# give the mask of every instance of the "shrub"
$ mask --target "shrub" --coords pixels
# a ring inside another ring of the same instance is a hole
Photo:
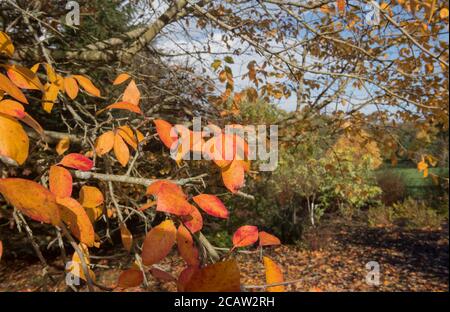
[[[404,200],[406,196],[406,186],[404,180],[402,176],[397,174],[392,171],[384,170],[377,173],[376,178],[378,186],[382,189],[381,199],[384,204],[389,206],[395,203],[400,202]]]

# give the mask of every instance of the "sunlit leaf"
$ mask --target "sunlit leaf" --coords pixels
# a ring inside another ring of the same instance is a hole
[[[180,224],[177,231],[177,244],[178,250],[182,258],[186,261],[187,265],[198,266],[200,263],[198,250],[195,245],[192,236],[186,227]]]
[[[43,91],[44,87],[40,81],[37,75],[31,70],[25,67],[19,65],[14,64],[14,65],[6,65],[7,70],[7,74],[11,81],[18,87],[22,89],[39,90]]]
[[[130,157],[130,153],[128,148],[125,142],[120,135],[116,134],[114,138],[114,153],[117,159],[122,166],[125,167],[127,166]]]
[[[100,90],[94,86],[90,79],[84,76],[80,75],[74,75],[73,77],[77,80],[80,85],[85,91],[94,96],[99,97],[101,96]]]
[[[267,257],[263,257],[264,264],[266,277],[266,284],[273,284],[280,283],[284,282],[282,271],[274,261]],[[280,286],[276,286],[268,287],[266,290],[269,292],[283,292],[285,291],[285,287],[281,285]]]
[[[233,160],[230,165],[222,169],[221,174],[222,172],[222,177],[224,184],[229,191],[235,194],[239,189],[243,187],[245,183],[245,169],[242,162],[243,161]]]
[[[260,231],[259,234],[259,246],[278,245],[282,244],[281,243],[279,239],[275,236],[264,231]]]
[[[89,171],[93,166],[93,161],[85,156],[81,154],[77,153],[72,153],[67,155],[61,160],[59,164],[70,168],[77,169],[83,171]]]
[[[116,78],[113,83],[113,85],[118,85],[123,83],[129,79],[130,77],[130,75],[125,73],[121,73],[123,74],[119,74]]]
[[[16,208],[32,219],[40,222],[49,223],[56,225],[60,225],[60,217],[58,205],[57,206],[55,195],[41,185],[33,181],[19,178],[5,178],[0,180],[0,192],[9,203]]]
[[[244,225],[246,226],[241,226],[234,234],[232,238],[233,246],[236,247],[245,247],[254,244],[258,239],[258,230],[256,226]]]
[[[156,128],[158,134],[161,141],[166,147],[170,149],[172,147],[173,143],[177,142],[177,136],[172,136],[170,135],[174,133],[172,130],[172,125],[166,121],[159,119],[154,120],[154,121]]]
[[[131,103],[135,105],[139,105],[140,97],[141,97],[140,92],[134,80],[131,80],[124,92],[122,99],[123,102],[126,102]]]
[[[97,115],[107,110],[113,109],[117,109],[126,110],[139,114],[142,114],[142,112],[140,108],[138,106],[131,103],[125,102],[119,102],[112,104],[101,110],[97,112]]]
[[[14,47],[10,38],[7,34],[1,31],[0,32],[0,55],[3,54],[9,57],[12,57],[14,53]]]
[[[76,79],[71,76],[64,78],[64,89],[66,93],[72,100],[76,98],[78,94],[79,90],[78,84]]]
[[[9,78],[4,75],[0,73],[0,90],[4,91],[12,97],[17,100],[23,103],[28,104],[28,101],[25,96],[22,92],[16,85],[11,82]]]
[[[147,234],[144,241],[142,249],[142,258],[143,264],[147,265],[151,265],[157,263],[167,256],[175,243],[176,239],[176,234],[177,230],[172,220],[166,220],[161,223],[157,226],[151,229]]]
[[[28,137],[21,124],[14,119],[5,115],[0,114],[0,156],[5,157],[12,160],[19,165],[22,165],[28,157],[29,143]]]
[[[211,215],[220,218],[228,218],[229,214],[229,213],[227,209],[223,203],[217,196],[208,194],[201,194],[192,198],[193,200],[202,210]]]
[[[114,145],[115,137],[115,135],[113,131],[108,131],[99,136],[95,144],[95,150],[98,156],[102,156],[106,154],[113,149]]]
[[[21,119],[25,116],[25,109],[23,105],[16,101],[7,99],[5,100],[0,101],[0,114],[5,114],[9,116]]]
[[[66,169],[56,165],[50,166],[49,175],[49,188],[52,193],[58,197],[70,197],[72,194],[72,185],[73,181],[71,173]]]

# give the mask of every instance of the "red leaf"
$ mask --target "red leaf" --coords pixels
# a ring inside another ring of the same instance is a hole
[[[257,241],[258,239],[258,230],[256,226],[254,226],[246,225],[239,228],[238,229],[234,234],[232,239],[234,248],[235,247],[243,247],[251,245]]]
[[[204,211],[210,215],[220,218],[225,218],[225,219],[229,217],[229,213],[227,209],[220,199],[217,196],[213,195],[205,194],[201,194],[194,197],[193,196],[193,201]]]
[[[168,180],[158,180],[149,185],[147,189],[146,195],[151,195],[158,196],[158,195],[162,190],[166,190],[172,192],[176,195],[183,198],[187,198],[187,197],[182,190],[182,188],[178,185]]]
[[[67,155],[63,158],[59,164],[63,165],[63,166],[84,171],[89,171],[93,166],[93,161],[85,156],[81,154],[76,153],[72,153]]]

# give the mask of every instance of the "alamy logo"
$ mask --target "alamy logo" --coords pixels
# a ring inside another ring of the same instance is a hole
[[[78,2],[76,1],[68,1],[65,7],[68,10],[70,10],[66,15],[65,21],[67,25],[72,26],[79,26],[80,24],[80,7]]]
[[[368,272],[366,276],[366,283],[371,286],[379,286],[380,284],[380,264],[376,261],[371,261],[367,263],[366,263],[365,267],[368,271]]]

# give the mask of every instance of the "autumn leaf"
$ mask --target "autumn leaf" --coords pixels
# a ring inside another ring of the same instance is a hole
[[[280,283],[284,282],[283,275],[280,268],[277,265],[274,261],[267,257],[263,257],[264,264],[266,277],[266,284],[273,284]],[[282,285],[279,286],[275,286],[269,287],[266,290],[269,292],[284,292],[286,288]]]
[[[232,260],[229,260],[212,264],[198,270],[195,270],[189,280],[184,287],[184,291],[191,292],[240,292],[240,272],[236,260]]]
[[[60,219],[59,208],[56,202],[55,195],[41,185],[33,181],[19,178],[5,178],[0,180],[0,192],[9,203],[16,208],[35,221],[58,225],[60,224]]]
[[[187,198],[180,187],[174,183],[166,180],[160,180],[151,184],[147,189],[146,194],[156,196],[157,200],[157,211],[161,211],[170,213],[178,215],[188,215],[195,207],[188,203],[186,199]]]
[[[241,226],[234,234],[232,238],[232,240],[234,248],[239,247],[245,247],[251,245],[257,241],[258,239],[258,230],[256,226],[244,225],[246,226]]]
[[[27,68],[19,65],[13,64],[15,65],[4,65],[7,69],[7,74],[11,81],[18,87],[22,89],[38,90],[43,91],[44,87],[40,81],[38,77],[34,72]]]
[[[23,128],[19,122],[12,118],[5,115],[0,114],[0,157],[12,160],[15,164],[22,165],[28,157],[29,144],[28,136]]]
[[[140,92],[134,80],[131,80],[124,92],[122,99],[123,102],[127,102],[135,105],[139,105],[140,97]]]
[[[123,74],[119,74],[113,82],[113,85],[119,85],[123,83],[129,79],[130,78],[131,78],[129,74],[125,73],[121,73]]]
[[[120,228],[121,240],[124,247],[128,252],[130,252],[132,247],[133,241],[133,237],[131,233],[125,224],[121,223],[120,226]]]
[[[86,277],[82,268],[82,263],[78,253],[75,251],[72,256],[72,260],[68,268],[69,273],[85,281],[86,281]],[[86,245],[82,243],[81,243],[77,245],[80,251],[81,251],[84,262],[89,266],[90,262],[89,257],[89,253],[88,249]],[[95,274],[88,266],[88,273],[90,278],[95,281]]]
[[[143,282],[144,278],[143,273],[141,270],[135,269],[132,268],[124,271],[120,274],[118,278],[117,287],[122,288],[129,288],[136,287],[140,286]]]
[[[106,154],[113,149],[115,140],[115,133],[112,131],[108,131],[99,136],[95,144],[95,150],[98,156],[102,156]]]
[[[20,103],[16,101],[8,99],[7,99],[0,101],[0,114],[5,114],[9,116],[21,119],[25,116],[25,110],[24,106]]]
[[[72,184],[73,182],[71,173],[66,169],[56,165],[50,166],[49,175],[49,189],[55,196],[60,197],[70,197],[72,193]]]
[[[62,155],[63,154],[69,149],[70,145],[70,138],[67,136],[64,137],[58,141],[57,145],[55,149],[58,155]]]
[[[169,273],[165,271],[155,267],[151,267],[149,271],[151,275],[160,280],[167,282],[175,281],[176,279],[174,276]]]
[[[221,172],[223,181],[225,186],[230,192],[235,193],[244,186],[245,182],[245,170],[242,161],[237,160],[233,160],[230,165],[225,168],[223,168]]]
[[[0,90],[4,91],[12,97],[17,100],[23,103],[28,104],[28,101],[20,89],[9,80],[9,78],[4,75],[0,73]]]
[[[14,53],[14,47],[10,38],[7,34],[1,31],[0,32],[0,54],[3,54],[9,57],[12,57]]]
[[[96,97],[101,97],[100,90],[94,86],[90,79],[84,76],[80,75],[74,75],[73,78],[75,78],[82,88],[87,92],[92,95]]]
[[[42,98],[42,104],[43,108],[47,113],[51,112],[55,102],[56,102],[58,95],[59,92],[61,88],[57,83],[47,83],[44,87],[44,92]]]
[[[113,104],[112,104],[103,109],[102,109],[96,113],[98,115],[107,110],[113,109],[117,109],[126,110],[139,114],[143,114],[141,110],[138,106],[128,102],[118,102]]]
[[[38,122],[32,117],[29,114],[25,112],[23,117],[19,120],[22,122],[26,124],[34,130],[43,137],[45,136],[44,130]]]
[[[84,185],[83,187],[82,185],[79,195],[79,200],[83,207],[94,208],[99,206],[102,205],[104,201],[104,197],[100,190],[96,187]]]
[[[144,241],[142,249],[142,260],[144,265],[151,265],[157,263],[167,256],[175,243],[177,230],[172,220],[166,220],[161,223],[157,226],[151,229],[147,234]]]
[[[81,154],[77,153],[72,153],[67,155],[61,160],[59,164],[64,166],[67,167],[83,171],[89,171],[93,166],[93,161],[85,156]]]
[[[187,265],[198,266],[200,263],[198,250],[195,245],[192,236],[189,231],[184,225],[179,225],[177,232],[177,246],[181,257],[186,261]]]
[[[144,135],[140,132],[136,130],[136,132],[135,132],[128,126],[122,126],[117,129],[117,134],[121,136],[128,145],[129,145],[135,150],[137,149],[138,143],[142,142],[144,139]]]
[[[72,100],[76,98],[78,94],[79,90],[79,88],[76,79],[71,76],[69,77],[65,77],[64,80],[64,89],[66,93]]]
[[[156,128],[158,134],[161,141],[166,147],[170,149],[172,147],[173,143],[177,142],[178,137],[174,135],[175,131],[172,131],[173,126],[169,123],[166,121],[159,119],[154,120],[154,121]]]
[[[200,269],[196,266],[189,266],[185,268],[180,274],[177,281],[177,288],[178,292],[184,292],[187,284],[190,280],[192,276],[195,272],[199,270]]]
[[[442,8],[440,11],[440,17],[441,19],[445,19],[448,18],[449,14],[449,10],[446,8]]]
[[[264,231],[260,231],[259,234],[259,246],[279,245],[281,244],[280,240],[275,236]]]
[[[223,218],[225,219],[229,217],[229,213],[227,209],[223,203],[217,196],[208,194],[201,194],[192,198],[195,203],[204,211],[210,215],[215,216],[213,217]]]
[[[72,198],[68,197],[63,198],[57,197],[56,199],[57,203],[60,207],[60,211],[61,219],[67,224],[74,236],[89,247],[93,247],[95,240],[95,233],[91,222],[86,212],[82,206],[79,202]]]
[[[196,207],[189,204],[191,210],[190,211],[188,215],[182,216],[182,220],[183,220],[185,226],[193,233],[195,233],[199,231],[203,228],[203,218],[201,214],[197,208]]]
[[[114,138],[114,153],[117,159],[122,166],[125,167],[127,166],[130,157],[130,153],[128,148],[125,142],[120,135],[116,134]]]

